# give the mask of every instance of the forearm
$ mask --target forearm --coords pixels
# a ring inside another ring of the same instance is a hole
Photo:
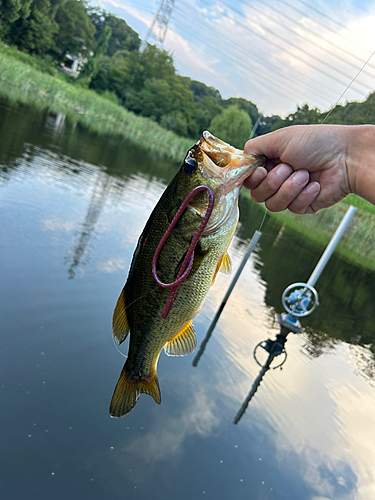
[[[350,188],[352,192],[372,203],[375,204],[375,125],[362,125],[349,127],[348,134],[347,165]]]

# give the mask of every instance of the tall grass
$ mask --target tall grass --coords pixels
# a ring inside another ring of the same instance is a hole
[[[19,102],[35,106],[39,109],[49,109],[57,113],[64,113],[68,120],[81,123],[91,130],[103,134],[118,134],[135,144],[151,151],[156,155],[169,158],[176,161],[182,160],[187,151],[192,145],[192,140],[180,137],[147,118],[139,117],[105,97],[101,97],[93,91],[84,89],[67,81],[56,73],[53,75],[41,72],[36,63],[32,67],[29,62],[35,59],[25,54],[15,56],[15,50],[0,44],[0,94],[14,102]]]
[[[169,158],[175,161],[180,161],[192,144],[191,140],[180,137],[161,127],[150,119],[138,117],[113,101],[113,96],[102,96],[73,84],[64,77],[59,75],[53,65],[49,66],[47,61],[19,52],[0,43],[0,94],[12,101],[32,105],[42,110],[47,108],[57,113],[64,113],[72,122],[79,122],[96,133],[118,134],[137,145],[159,156]],[[287,211],[270,215],[285,222],[296,230],[317,241],[328,242],[343,216],[349,203],[359,208],[342,238],[338,250],[349,259],[371,268],[375,270],[375,246],[374,242],[375,226],[375,207],[354,195],[351,195],[342,202],[315,215],[298,216]]]
[[[371,213],[358,208],[344,233],[336,250],[345,258],[362,266],[375,270],[375,213]],[[276,213],[269,212],[269,216],[279,220],[306,236],[306,238],[311,239],[324,245],[327,245],[345,214],[349,206],[346,200],[333,206],[328,209],[324,209],[313,215],[297,215],[287,211]],[[363,200],[353,195],[350,200],[350,204],[362,206]],[[369,203],[372,211],[374,207]],[[365,205],[367,209],[367,201]]]

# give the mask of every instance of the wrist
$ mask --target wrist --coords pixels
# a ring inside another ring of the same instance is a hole
[[[371,125],[349,126],[348,128],[347,153],[346,162],[349,184],[351,192],[375,204],[375,126]]]

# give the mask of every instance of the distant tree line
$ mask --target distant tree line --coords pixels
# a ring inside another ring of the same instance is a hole
[[[149,118],[180,135],[196,139],[203,130],[207,129],[240,148],[248,138],[254,124],[258,121],[256,136],[284,126],[303,123],[320,123],[324,115],[317,109],[312,109],[305,105],[283,119],[279,115],[259,116],[257,105],[243,98],[222,99],[219,91],[200,82],[179,75],[175,69],[172,57],[165,51],[149,44],[143,52],[139,51],[141,41],[137,33],[122,19],[101,9],[92,7],[82,0],[3,0],[0,5],[0,39],[6,44],[16,46],[19,50],[42,57],[59,67],[67,55],[83,57],[87,61],[75,83],[92,89],[117,102],[135,113]],[[328,119],[328,123],[375,123],[375,95],[371,94],[365,103],[350,103],[345,106],[336,106]]]

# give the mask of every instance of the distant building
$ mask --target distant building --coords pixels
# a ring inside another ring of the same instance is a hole
[[[75,78],[77,78],[84,65],[85,65],[88,60],[87,58],[80,55],[76,56],[73,56],[67,53],[61,65],[65,72],[69,74],[71,76]]]

